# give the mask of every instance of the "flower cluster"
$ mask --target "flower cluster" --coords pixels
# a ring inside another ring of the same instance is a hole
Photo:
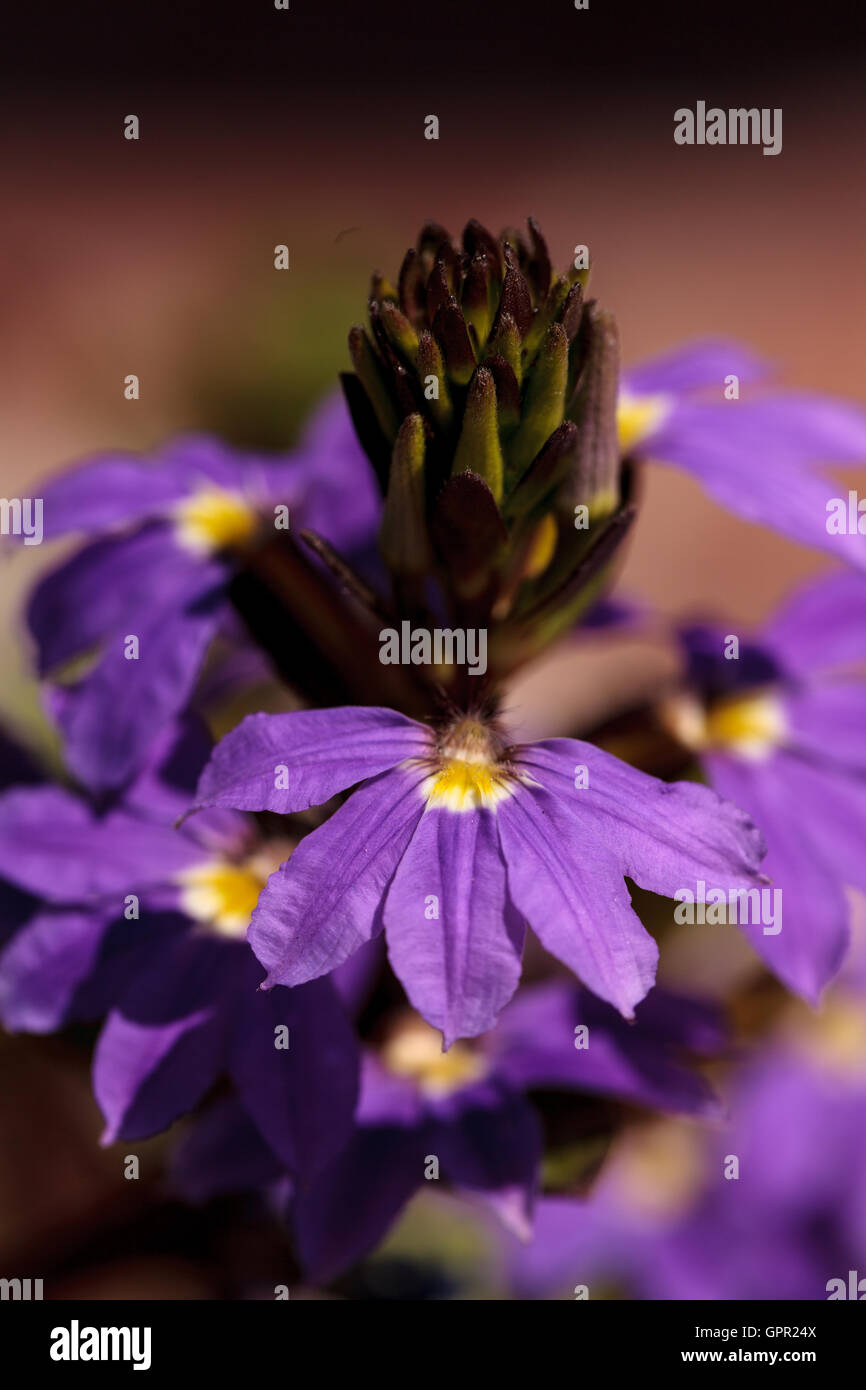
[[[68,779],[59,783],[4,744],[0,804],[0,1015],[8,1029],[44,1034],[81,1021],[98,1024],[92,1080],[107,1143],[152,1135],[186,1119],[168,1174],[172,1189],[197,1202],[225,1193],[257,1194],[289,1227],[305,1278],[332,1282],[375,1249],[415,1192],[437,1179],[486,1212],[529,1251],[507,1256],[517,1292],[547,1292],[577,1267],[665,1285],[660,1296],[747,1297],[764,1277],[731,1259],[706,1293],[695,1251],[716,1239],[720,1208],[706,1195],[664,1229],[626,1221],[617,1158],[588,1204],[573,1201],[640,1115],[717,1119],[721,1107],[702,1069],[728,1052],[721,1011],[682,987],[656,986],[681,903],[701,904],[702,921],[737,925],[783,987],[813,1004],[842,968],[850,945],[848,888],[866,889],[866,685],[857,669],[866,652],[866,540],[827,528],[828,487],[816,467],[866,458],[866,418],[844,403],[766,389],[767,368],[737,346],[707,341],[623,373],[615,318],[587,296],[587,265],[557,274],[534,219],[526,236],[469,223],[459,241],[428,223],[393,280],[373,276],[368,326],[351,329],[344,399],[329,400],[295,449],[281,457],[249,456],[206,436],[171,440],[153,459],[117,454],[80,464],[44,487],[45,537],[82,532],[86,543],[38,582],[26,613],[50,710],[62,737]],[[796,594],[761,631],[738,635],[704,616],[663,635],[681,654],[681,678],[593,730],[522,742],[510,730],[512,674],[557,642],[628,623],[659,636],[651,615],[609,599],[622,544],[637,513],[642,471],[660,462],[685,469],[732,512],[832,553],[842,567]],[[744,1146],[765,1154],[755,1130],[805,1086],[832,1132],[848,1134],[854,1110],[821,1100],[820,1084],[773,1051],[734,1090]],[[729,1222],[744,1233],[790,1198],[759,1165]],[[809,1258],[779,1215],[780,1243],[765,1250],[767,1280],[784,1264],[791,1289],[811,1287]],[[760,907],[769,891],[784,905],[769,925]],[[279,712],[254,707],[263,679]]]

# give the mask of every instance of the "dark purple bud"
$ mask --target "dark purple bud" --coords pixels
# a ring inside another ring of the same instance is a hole
[[[463,315],[456,301],[452,299],[438,310],[433,325],[434,335],[442,348],[448,373],[460,385],[468,384],[476,365],[475,355]]]
[[[546,243],[537,222],[533,217],[529,217],[528,222],[531,241],[531,248],[527,271],[527,275],[534,290],[537,303],[546,299],[551,283],[551,263]]]
[[[534,313],[531,294],[526,280],[518,267],[512,247],[505,245],[505,257],[507,267],[493,332],[496,333],[501,315],[508,313],[514,320],[521,338],[525,337],[533,321]]]
[[[439,258],[432,268],[426,287],[426,307],[427,317],[430,322],[434,321],[439,310],[454,297],[452,292],[444,262]]]
[[[437,497],[431,527],[434,544],[451,579],[455,591],[464,599],[479,596],[487,586],[491,575],[501,561],[507,544],[507,532],[492,493],[482,478],[471,472],[463,472],[452,477],[444,486]]]
[[[424,319],[426,298],[423,268],[417,251],[412,247],[404,258],[399,275],[398,294],[401,310],[417,329]]]
[[[571,287],[556,317],[556,321],[562,326],[570,343],[576,336],[581,322],[583,311],[583,294],[582,285],[578,282]]]
[[[492,273],[497,280],[501,279],[503,270],[502,249],[496,238],[479,222],[475,219],[471,219],[467,224],[463,233],[463,245],[470,258],[479,253],[485,253],[489,260]]]
[[[495,383],[500,427],[506,430],[516,428],[520,418],[520,389],[513,369],[503,356],[495,354],[485,359],[483,365],[490,371]]]
[[[491,272],[489,258],[484,252],[474,254],[469,264],[462,289],[461,304],[467,323],[474,327],[479,344],[483,344],[487,339],[492,321],[491,296]]]

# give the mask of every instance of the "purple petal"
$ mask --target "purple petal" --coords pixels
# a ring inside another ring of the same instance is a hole
[[[866,538],[859,535],[830,535],[827,530],[827,502],[834,494],[830,483],[810,470],[814,462],[858,459],[866,453],[866,419],[850,408],[828,404],[826,411],[794,398],[787,400],[728,402],[721,405],[677,405],[655,435],[640,444],[640,456],[679,467],[694,476],[718,502],[748,521],[763,524],[803,544],[819,548],[862,568],[866,565]]]
[[[255,714],[247,717],[219,743],[198,784],[198,804],[249,810],[271,810],[285,815],[328,801],[334,794],[389,769],[406,759],[430,755],[430,732],[412,720],[387,709],[346,707],[275,715]]]
[[[760,640],[785,670],[799,675],[860,663],[866,653],[866,582],[859,574],[842,571],[803,586],[791,597],[765,627]]]
[[[102,1143],[111,1143],[118,1137],[137,1138],[161,1131],[198,1102],[224,1068],[230,1015],[227,1001],[233,1001],[233,988],[244,947],[190,933],[155,960],[108,1018],[96,1046],[93,1070],[94,1093],[107,1123]]]
[[[223,1195],[249,1192],[270,1186],[282,1177],[284,1171],[278,1158],[265,1142],[256,1126],[234,1095],[218,1099],[204,1111],[183,1143],[175,1150],[171,1160],[171,1185],[186,1201],[201,1204]]]
[[[856,463],[866,458],[866,413],[861,408],[829,398],[789,392],[755,400],[679,405],[647,444],[646,452],[658,458],[669,459],[668,446],[676,444],[679,456],[685,451],[687,440],[694,447],[714,445],[733,459],[738,456],[755,462],[764,456],[779,464],[830,463]]]
[[[578,624],[571,630],[571,637],[580,638],[587,632],[604,631],[638,631],[647,624],[650,616],[650,610],[635,601],[623,598],[612,598],[605,596],[597,600],[581,618]]]
[[[400,770],[383,774],[358,789],[328,821],[301,841],[288,862],[269,878],[252,917],[248,938],[258,958],[269,971],[267,984],[298,985],[332,970],[382,929],[381,904],[388,883],[425,805],[419,788],[425,773]]]
[[[138,920],[121,917],[112,923],[102,940],[98,957],[94,961],[91,971],[81,982],[70,1004],[68,1019],[90,1021],[104,1018],[137,982],[143,972],[149,969],[152,961],[189,931],[189,918],[152,900],[162,896],[160,892],[149,891],[141,896],[141,915]]]
[[[166,443],[157,456],[161,465],[170,473],[184,480],[184,489],[187,494],[199,491],[206,482],[228,491],[236,491],[250,498],[254,505],[266,497],[267,467],[274,461],[270,455],[259,455],[233,449],[213,435],[189,433],[176,436]]]
[[[329,980],[317,980],[293,990],[278,987],[265,993],[255,988],[262,973],[253,960],[249,990],[240,992],[228,1064],[244,1106],[273,1150],[292,1173],[307,1178],[338,1151],[350,1134],[358,1090],[358,1051],[355,1036]],[[288,1048],[276,1047],[278,1028],[288,1028]]]
[[[474,1036],[492,1027],[501,1008],[511,997],[519,982],[524,926],[508,904],[505,869],[495,817],[488,811],[462,813],[432,808],[422,816],[394,875],[383,909],[390,962],[415,1008],[434,1026],[442,1030],[446,1048],[458,1037]]]
[[[187,491],[183,477],[151,460],[130,454],[104,456],[80,464],[60,474],[43,485],[44,533],[48,539],[73,531],[94,533],[157,516]]]
[[[195,715],[187,714],[175,723],[167,725],[150,750],[150,758],[139,775],[123,790],[123,807],[139,812],[144,818],[157,820],[165,824],[173,824],[187,811],[191,803],[198,777],[210,754],[213,744],[205,722]],[[238,816],[237,820],[243,823],[245,818]]]
[[[366,1048],[362,1054],[360,1094],[356,1114],[356,1122],[365,1128],[392,1128],[396,1126],[416,1128],[423,1124],[429,1116],[428,1104],[415,1082],[406,1076],[397,1075],[382,1065],[376,1053]]]
[[[511,1243],[509,1247],[511,1277],[519,1297],[550,1297],[561,1290],[587,1284],[591,1291],[597,1275],[628,1276],[640,1260],[644,1244],[643,1234],[637,1226],[631,1225],[609,1204],[596,1199],[582,1202],[562,1197],[544,1197],[536,1203],[534,1218],[534,1238],[530,1244]]]
[[[27,614],[28,626],[37,644],[40,674],[106,641],[137,631],[154,608],[180,608],[191,604],[225,582],[226,572],[222,564],[193,555],[178,546],[167,526],[150,526],[136,535],[101,540],[82,549],[39,581],[31,596]]]
[[[504,1012],[487,1048],[495,1073],[518,1087],[561,1087],[622,1098],[656,1109],[703,1114],[717,1113],[718,1107],[707,1084],[679,1060],[679,1049],[690,1045],[692,1038],[703,1044],[709,1036],[720,1042],[720,1031],[713,1012],[656,989],[639,1007],[634,1025],[627,1025],[616,1011],[567,982],[556,980],[524,988]],[[587,1029],[586,1046],[576,1047],[576,1032],[581,1025]]]
[[[459,1115],[451,1125],[440,1124],[431,1142],[448,1179],[457,1186],[488,1192],[504,1191],[517,1188],[523,1193],[525,1218],[529,1217],[543,1151],[541,1127],[534,1110],[522,1097],[509,1092],[504,1086],[489,1085],[483,1088],[472,1087],[473,1104],[464,1103]]]
[[[111,920],[110,913],[95,911],[52,910],[38,913],[15,934],[0,956],[0,1015],[7,1030],[40,1033],[55,1031],[67,1021],[70,1007],[79,986],[93,968]]]
[[[118,910],[125,894],[168,880],[172,874],[202,858],[201,850],[177,832],[116,811],[98,820],[81,801],[61,789],[50,786],[18,789],[0,796],[0,872],[13,883],[41,898],[60,903],[81,902],[104,896],[114,896]]]
[[[765,934],[762,924],[743,924],[741,928],[770,969],[791,989],[815,1003],[825,985],[838,972],[849,945],[848,907],[837,875],[808,835],[805,806],[796,799],[796,785],[788,777],[794,760],[788,754],[779,754],[756,765],[720,755],[705,759],[712,781],[724,794],[734,797],[758,819],[770,845],[765,866],[774,887],[769,891],[782,890],[782,930],[776,934]]]
[[[609,855],[623,873],[647,890],[668,897],[702,879],[718,887],[751,887],[763,881],[758,871],[765,848],[762,835],[748,815],[704,786],[690,782],[665,783],[641,772],[600,749],[577,740],[556,739],[525,746],[519,750],[519,760],[543,786],[556,795],[560,808],[574,823],[566,838],[581,837],[583,845],[592,845]],[[576,767],[585,767],[588,785],[578,790],[574,784]]]
[[[217,596],[192,609],[159,609],[144,615],[128,630],[139,640],[139,659],[125,659],[125,635],[116,634],[96,668],[75,687],[63,693],[56,716],[66,739],[66,755],[70,768],[84,784],[100,791],[119,787],[149,761],[151,749],[168,723],[174,721],[186,705],[219,622],[221,597]]]
[[[761,381],[771,373],[772,367],[739,344],[722,340],[697,341],[630,368],[624,373],[623,382],[627,390],[635,394],[686,393],[706,388],[716,388],[721,395],[727,375],[736,374],[742,384]]]
[[[209,483],[230,491],[241,491],[255,500],[263,497],[268,460],[235,452],[215,437],[191,434],[176,437],[150,458],[129,454],[109,454],[81,463],[50,480],[43,488],[45,536],[53,537],[72,531],[97,533],[164,515],[174,503]]]
[[[353,551],[375,534],[381,511],[381,498],[372,467],[360,444],[342,393],[335,393],[319,406],[309,422],[291,459],[298,473],[299,505],[303,524],[322,535],[343,552]],[[269,470],[268,482],[271,494],[278,497],[286,491],[278,469]]]
[[[356,1017],[366,1003],[384,964],[384,944],[381,937],[376,937],[358,950],[332,972],[331,980],[349,1016]]]
[[[621,867],[590,831],[583,835],[559,799],[542,790],[522,788],[519,793],[498,807],[501,841],[508,868],[508,890],[515,907],[525,917],[547,950],[574,971],[590,989],[629,1017],[654,982],[658,949],[632,910]]]
[[[834,763],[844,773],[866,773],[866,683],[851,681],[824,685],[814,684],[786,695],[784,703],[788,728],[786,738],[788,746],[807,757],[828,765]]]
[[[365,1128],[358,1131],[340,1157],[327,1166],[296,1200],[294,1225],[298,1249],[307,1277],[318,1283],[331,1280],[377,1246],[407,1201],[424,1180],[425,1157],[431,1152],[427,1129]]]
[[[773,775],[785,780],[789,808],[798,808],[793,815],[789,809],[789,818],[795,819],[804,841],[813,845],[819,860],[830,868],[839,882],[866,891],[866,854],[863,849],[866,830],[866,777],[851,770],[829,766],[780,753]]]

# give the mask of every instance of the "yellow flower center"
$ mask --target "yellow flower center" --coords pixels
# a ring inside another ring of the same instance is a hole
[[[250,539],[258,526],[258,516],[252,505],[239,494],[225,490],[215,485],[208,485],[177,504],[173,512],[177,538],[182,545],[197,554],[209,554],[223,550],[242,548]]]
[[[836,989],[817,1014],[803,1007],[792,1007],[789,1017],[785,1022],[784,1034],[810,1062],[816,1063],[830,1073],[851,1081],[862,1081],[866,1076],[866,1011],[861,1000],[841,989]]]
[[[667,395],[660,394],[634,395],[624,390],[620,392],[617,407],[617,428],[620,453],[624,456],[629,454],[635,446],[656,431],[670,410],[672,402]]]
[[[447,1053],[442,1051],[442,1042],[439,1033],[418,1017],[410,1017],[397,1026],[382,1048],[380,1055],[383,1065],[394,1075],[411,1080],[427,1095],[437,1097],[443,1096],[482,1078],[486,1069],[483,1057],[464,1042],[455,1042]]]
[[[459,721],[441,742],[435,770],[423,783],[422,790],[429,808],[439,807],[458,812],[486,809],[492,810],[512,793],[513,775],[501,761],[499,740],[490,728],[478,720],[468,717]]]
[[[762,760],[784,743],[786,724],[782,703],[772,691],[765,690],[742,695],[726,696],[705,707],[695,697],[682,695],[665,702],[660,711],[663,723],[678,740],[693,751],[725,751],[750,760]]]
[[[652,1121],[627,1133],[610,1160],[608,1180],[620,1200],[632,1211],[648,1218],[672,1217],[685,1209],[699,1189],[703,1173],[699,1131],[693,1124],[677,1119]]]
[[[205,925],[218,934],[231,937],[244,937],[261,891],[273,871],[290,856],[291,845],[274,844],[259,854],[237,864],[224,860],[216,860],[181,871],[178,877],[181,887],[181,908],[189,917]]]

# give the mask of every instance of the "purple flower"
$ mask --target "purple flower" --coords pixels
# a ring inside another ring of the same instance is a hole
[[[781,930],[767,931],[753,920],[743,928],[768,966],[791,988],[814,1002],[842,964],[849,942],[849,912],[844,885],[866,889],[866,683],[843,672],[866,655],[866,579],[847,572],[811,584],[793,597],[758,635],[740,643],[738,659],[725,659],[730,634],[700,625],[682,633],[692,694],[671,700],[662,712],[674,734],[698,754],[715,789],[744,808],[761,828],[769,845],[765,868],[781,897]]]
[[[621,384],[618,419],[621,448],[633,457],[670,464],[692,474],[717,502],[748,521],[760,523],[806,545],[820,548],[863,569],[866,565],[866,536],[857,533],[831,534],[828,528],[828,505],[833,495],[826,480],[815,472],[815,464],[859,462],[866,458],[866,413],[848,404],[805,392],[775,393],[747,399],[725,399],[725,383],[734,375],[744,387],[767,378],[768,367],[736,345],[720,342],[695,343],[625,372]]]
[[[537,1087],[618,1097],[638,1104],[695,1114],[713,1114],[716,1104],[706,1084],[680,1060],[686,1050],[704,1053],[719,1045],[721,1030],[712,1009],[659,991],[641,1006],[634,1026],[578,987],[556,980],[521,990],[502,1015],[495,1031],[472,1044],[461,1042],[444,1054],[437,1034],[415,1014],[404,1011],[390,1017],[377,1046],[365,1049],[355,1131],[344,1148],[311,1181],[292,1189],[291,1219],[305,1272],[316,1281],[328,1281],[373,1249],[428,1174],[480,1198],[523,1239],[528,1239],[543,1147],[539,1119],[524,1093]],[[279,1161],[268,1153],[237,1106],[220,1102],[202,1121],[176,1159],[175,1180],[185,1194],[200,1200],[221,1193],[281,1183]]]
[[[377,512],[374,480],[341,401],[331,401],[317,414],[297,451],[282,457],[258,457],[235,452],[212,437],[178,437],[149,459],[130,454],[105,455],[59,476],[43,489],[45,537],[51,538],[75,531],[97,538],[45,577],[35,588],[27,618],[37,645],[39,672],[44,675],[95,649],[98,663],[56,702],[54,713],[65,736],[68,765],[81,782],[98,790],[121,787],[138,769],[161,730],[186,707],[213,637],[232,629],[226,590],[239,558],[258,536],[275,527],[312,527],[349,551],[368,543]]]
[[[704,877],[737,887],[758,884],[762,837],[745,815],[701,785],[660,783],[588,744],[566,739],[508,748],[495,723],[464,715],[436,731],[387,709],[343,708],[273,716],[251,715],[219,744],[198,785],[199,805],[287,813],[325,802],[338,791],[362,783],[330,819],[300,844],[289,862],[270,878],[251,921],[250,942],[268,971],[267,984],[300,984],[330,971],[385,927],[391,964],[416,1009],[444,1034],[445,1045],[488,1030],[518,985],[526,920],[549,952],[574,971],[588,988],[629,1017],[653,983],[658,949],[631,908],[624,877],[665,896]]]
[[[675,1060],[677,1046],[718,1039],[718,1028],[686,1001],[682,1016],[674,1016],[681,1001],[662,997],[631,1030],[611,1009],[561,981],[523,990],[503,1013],[495,1030],[475,1046],[461,1042],[443,1054],[438,1036],[415,1015],[398,1021],[376,1054],[365,1054],[354,1138],[298,1197],[292,1218],[303,1265],[312,1279],[329,1279],[378,1243],[407,1200],[422,1184],[432,1158],[452,1185],[483,1197],[508,1226],[528,1238],[542,1152],[542,1136],[537,1116],[522,1093],[529,1088],[564,1089],[618,1096],[645,1104],[700,1112],[712,1109],[712,1097],[702,1081]],[[585,1051],[575,1048],[575,1032],[582,1023],[590,1033]],[[366,1195],[359,1211],[358,1182]]]
[[[534,1241],[528,1247],[510,1243],[515,1289],[523,1296],[549,1295],[582,1284],[593,1290],[613,1284],[634,1297],[657,1300],[826,1299],[839,1278],[847,1285],[849,1269],[866,1270],[866,1105],[863,1066],[864,1018],[860,999],[853,1036],[849,1021],[842,1026],[860,1050],[840,1065],[838,1017],[824,1019],[812,1056],[775,1044],[749,1064],[735,1087],[732,1103],[735,1118],[721,1134],[705,1135],[688,1161],[670,1149],[665,1171],[642,1158],[639,1141],[585,1203],[555,1197],[537,1204]],[[653,1199],[647,1176],[670,1186],[674,1172],[680,1190],[672,1211]]]
[[[49,785],[13,789],[0,796],[0,874],[23,898],[0,955],[0,1013],[7,1028],[46,1033],[73,1019],[107,1017],[95,1049],[93,1089],[106,1121],[104,1142],[153,1134],[195,1106],[223,1073],[231,1076],[244,1111],[290,1172],[309,1173],[347,1137],[357,1091],[357,1053],[353,1033],[332,983],[321,979],[298,990],[259,991],[262,972],[243,939],[249,916],[268,871],[291,851],[289,842],[267,843],[251,818],[217,811],[177,832],[170,823],[187,797],[147,772],[123,803],[99,815],[69,791]]]

